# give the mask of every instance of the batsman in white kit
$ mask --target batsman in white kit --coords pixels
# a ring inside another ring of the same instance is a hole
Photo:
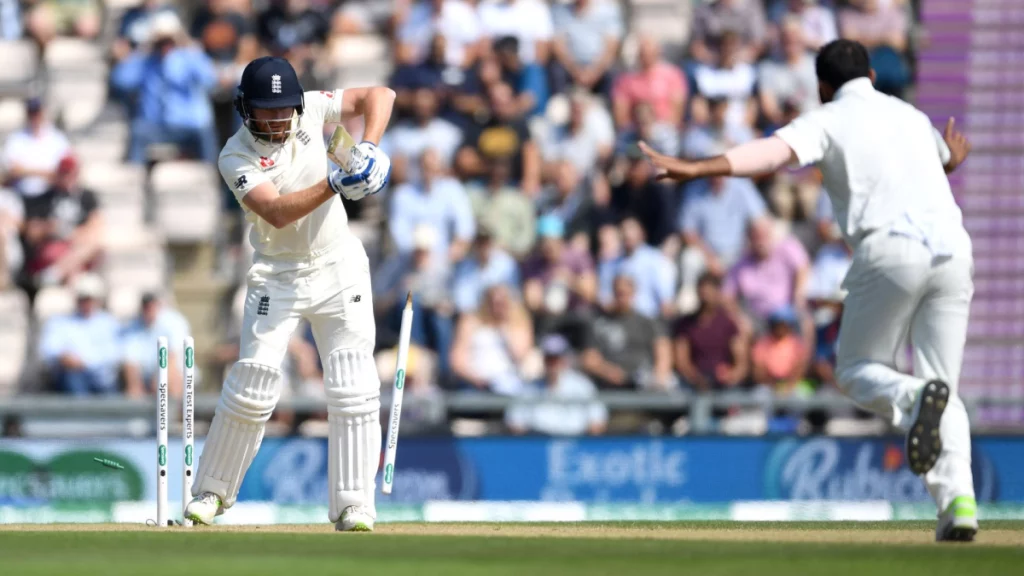
[[[389,180],[391,161],[377,146],[390,118],[395,93],[386,87],[304,92],[292,66],[283,58],[263,57],[249,63],[242,74],[235,105],[245,124],[229,139],[219,157],[219,172],[245,209],[246,219],[253,224],[250,239],[256,253],[247,275],[247,292],[238,361],[229,370],[199,463],[186,518],[207,525],[235,503],[241,482],[260,446],[266,423],[276,406],[283,386],[282,365],[289,340],[302,318],[309,321],[322,358],[329,423],[329,517],[339,531],[372,531],[375,519],[375,480],[381,451],[380,382],[372,354],[375,340],[369,264],[363,245],[350,231],[340,195],[355,201],[381,191]],[[329,151],[323,140],[323,126],[357,115],[365,117],[364,141],[348,148]],[[328,152],[343,169],[328,171]]]
[[[973,289],[972,246],[946,175],[956,169],[969,153],[969,145],[950,118],[944,134],[937,133],[927,116],[907,103],[875,91],[867,50],[857,42],[838,40],[823,47],[815,62],[823,107],[806,112],[772,136],[733,148],[722,156],[694,162],[667,157],[639,144],[664,178],[682,181],[712,176],[752,176],[774,172],[787,164],[816,165],[822,171],[838,224],[855,254],[843,286],[848,292],[841,321],[836,374],[839,387],[858,404],[907,431],[906,453],[910,470],[921,476],[938,506],[937,541],[972,541],[978,529],[971,464],[971,444],[967,410],[957,393]],[[908,338],[913,350],[913,375],[901,374],[895,366]]]

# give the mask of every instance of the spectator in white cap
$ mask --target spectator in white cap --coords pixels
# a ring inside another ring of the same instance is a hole
[[[562,335],[550,334],[541,341],[541,349],[544,359],[544,372],[542,377],[524,388],[519,396],[520,401],[513,403],[506,413],[505,421],[509,429],[515,434],[536,433],[563,436],[577,436],[585,434],[602,434],[606,428],[608,417],[607,409],[597,398],[597,391],[593,383],[584,375],[571,368],[569,343]]]
[[[40,356],[47,367],[57,390],[76,396],[84,396],[94,394],[112,394],[118,391],[117,370],[120,359],[118,332],[119,327],[112,315],[101,308],[105,292],[103,282],[98,276],[85,272],[76,278],[74,288],[77,303],[73,313],[50,318],[43,327],[39,346]]]

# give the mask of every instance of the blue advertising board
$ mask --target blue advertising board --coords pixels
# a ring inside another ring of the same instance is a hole
[[[769,438],[589,438],[567,439],[494,437],[467,439],[403,439],[399,448],[394,493],[382,502],[415,503],[431,500],[508,500],[575,501],[591,503],[711,503],[744,500],[888,500],[895,503],[928,501],[929,497],[921,481],[906,468],[901,439]],[[318,505],[327,499],[327,445],[323,439],[266,439],[241,488],[239,499]],[[1024,502],[1024,438],[980,438],[974,443],[973,468],[979,502]]]

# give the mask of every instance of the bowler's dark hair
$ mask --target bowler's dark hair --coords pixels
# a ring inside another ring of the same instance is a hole
[[[850,40],[840,39],[831,42],[822,47],[816,58],[816,73],[819,81],[826,83],[834,90],[838,90],[848,81],[863,77],[870,77],[871,70],[870,58],[866,49],[862,44]]]

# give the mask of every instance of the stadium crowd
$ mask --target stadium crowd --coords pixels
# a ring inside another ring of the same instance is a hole
[[[389,380],[404,295],[412,290],[416,312],[409,372],[409,394],[435,398],[441,390],[478,390],[532,401],[509,408],[505,424],[514,433],[597,434],[609,427],[609,413],[598,400],[599,391],[747,390],[755,394],[803,398],[830,387],[849,251],[840,239],[817,170],[801,169],[764,179],[719,178],[678,187],[657,181],[634,143],[642,139],[663,152],[698,159],[775,130],[818,104],[813,51],[841,35],[869,46],[880,90],[902,97],[911,82],[910,34],[914,9],[907,0],[693,0],[685,5],[686,41],[676,49],[631,26],[632,3],[609,0],[211,0],[183,4],[146,0],[120,12],[104,45],[110,64],[110,98],[123,104],[131,121],[125,162],[152,166],[155,148],[171,149],[173,155],[215,163],[219,146],[241,124],[230,103],[243,65],[261,53],[279,54],[295,64],[307,89],[329,89],[348,37],[377,36],[389,41],[390,85],[397,93],[394,118],[382,144],[394,162],[392,185],[381,197],[348,206],[351,221],[377,231],[371,246],[381,374]],[[61,130],[48,119],[45,97],[25,100],[27,123],[4,142],[0,199],[0,285],[15,284],[31,295],[45,285],[71,285],[79,303],[73,313],[54,317],[38,328],[37,354],[54,389],[71,394],[145,394],[151,387],[156,358],[147,349],[157,334],[187,335],[189,322],[173,308],[174,294],[145,294],[137,318],[124,326],[103,310],[104,281],[91,271],[102,258],[102,233],[117,224],[106,220],[94,193],[78,184],[79,163]],[[98,2],[0,0],[0,32],[7,39],[30,38],[43,48],[56,36],[99,39],[103,8]],[[311,333],[303,327],[290,348],[292,394],[318,394],[321,367]],[[238,314],[215,353],[224,365],[234,360]],[[224,217],[241,231],[240,209],[225,189]],[[780,413],[769,419],[774,430],[795,430],[799,419]],[[572,408],[535,399],[578,400]],[[221,252],[245,254],[243,247],[226,243]]]

